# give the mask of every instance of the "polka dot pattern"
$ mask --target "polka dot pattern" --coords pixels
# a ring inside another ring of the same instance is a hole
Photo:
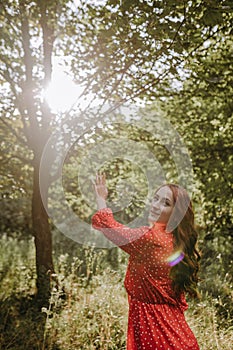
[[[124,284],[128,294],[129,304],[128,329],[127,340],[127,350],[198,350],[199,347],[195,338],[184,317],[184,312],[188,306],[183,293],[177,298],[172,288],[172,283],[169,277],[170,267],[167,263],[167,258],[173,253],[173,235],[165,230],[165,224],[157,223],[151,228],[147,226],[133,229],[125,226],[115,221],[111,209],[105,208],[97,212],[92,219],[92,224],[94,228],[100,230],[111,241],[129,254],[129,261]]]

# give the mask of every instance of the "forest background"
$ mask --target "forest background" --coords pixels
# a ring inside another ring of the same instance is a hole
[[[92,247],[96,233],[89,230],[91,216],[95,210],[90,189],[93,170],[105,171],[108,177],[109,197],[115,209],[117,219],[127,224],[138,217],[147,204],[149,187],[144,170],[154,161],[165,175],[166,181],[188,183],[194,203],[199,233],[199,245],[202,255],[199,287],[201,294],[200,301],[191,301],[187,316],[202,349],[230,349],[232,342],[232,271],[232,109],[232,65],[232,32],[233,10],[232,1],[223,0],[169,1],[124,0],[94,1],[39,0],[33,1],[7,0],[1,3],[1,73],[1,203],[1,226],[0,349],[124,349],[127,311],[127,301],[123,286],[123,280],[127,257],[116,247]],[[52,78],[56,59],[71,78],[83,91],[69,109],[57,111],[48,104],[45,93]],[[73,228],[72,222],[67,222],[65,207],[79,219],[74,231],[66,233]],[[177,165],[187,159],[187,149],[191,173],[177,171]],[[109,152],[107,160],[98,149],[106,144]],[[160,180],[161,173],[155,174],[156,181]],[[133,108],[136,104],[138,109],[135,117]],[[60,155],[66,150],[62,164]],[[53,209],[54,221],[48,209]],[[148,150],[153,159],[147,159]],[[127,156],[130,146],[134,150]]]

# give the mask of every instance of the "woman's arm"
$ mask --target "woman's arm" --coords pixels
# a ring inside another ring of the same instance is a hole
[[[98,174],[97,172],[96,177],[96,181],[94,182],[93,183],[94,188],[96,197],[97,207],[98,210],[103,209],[107,207],[106,203],[107,195],[108,197],[108,192],[106,184],[106,178],[105,174]]]
[[[149,227],[131,228],[122,224],[118,222],[114,219],[113,214],[110,208],[103,208],[93,215],[92,220],[92,224],[93,228],[98,230],[102,232],[108,239],[120,248],[127,252],[129,254],[136,253],[140,253],[143,251],[145,243],[145,234],[149,231]]]
[[[108,193],[105,174],[96,174],[96,181],[93,183],[96,196],[98,211],[92,218],[92,224],[95,229],[99,230],[111,241],[125,251],[130,254],[135,250],[141,250],[141,244],[139,249],[139,243],[142,243],[139,239],[148,231],[148,227],[135,228],[131,228],[124,225],[118,222],[114,219],[113,214],[110,208],[107,209],[106,200]]]

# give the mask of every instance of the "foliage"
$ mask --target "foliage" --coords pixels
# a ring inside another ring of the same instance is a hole
[[[34,289],[35,288],[33,284],[35,279],[36,272],[35,271],[35,259],[32,239],[30,240],[18,240],[17,233],[15,236],[12,232],[11,238],[4,234],[1,238],[1,259],[0,263],[1,281],[1,291],[0,296],[1,300],[11,297],[12,291],[16,291],[23,296],[33,293]]]
[[[229,0],[213,1],[169,1],[164,2],[158,1],[120,1],[108,0],[103,7],[96,7],[88,6],[89,21],[81,22],[76,32],[69,38],[70,48],[69,52],[75,52],[79,60],[72,58],[72,70],[74,75],[79,82],[83,82],[91,74],[93,78],[88,85],[88,89],[92,89],[103,99],[119,103],[125,100],[133,100],[138,97],[146,100],[150,99],[155,100],[156,96],[169,92],[170,87],[176,82],[185,80],[186,76],[184,68],[189,58],[195,56],[201,46],[205,55],[208,51],[208,40],[215,41],[231,27],[231,16],[232,4]],[[78,41],[82,45],[75,45]]]
[[[187,80],[179,94],[175,94],[166,103],[165,109],[169,118],[174,124],[183,137],[185,142],[188,146],[201,192],[205,194],[205,198],[202,204],[203,217],[206,227],[206,234],[212,234],[215,236],[220,233],[224,235],[231,232],[232,214],[232,205],[231,201],[232,185],[232,154],[231,133],[233,120],[232,116],[233,108],[231,96],[232,96],[232,74],[228,73],[233,71],[232,62],[230,58],[232,51],[232,40],[227,37],[208,52],[208,58],[204,60],[201,54],[198,61],[196,57],[193,61],[193,75]],[[212,73],[218,76],[218,81],[211,80]],[[214,65],[214,72],[210,70]]]
[[[17,134],[21,127],[20,123],[17,119],[13,118],[9,125],[3,124],[0,130],[1,142],[1,154],[0,158],[1,166],[1,181],[0,185],[1,191],[1,221],[0,228],[1,232],[13,231],[14,232],[18,231],[21,235],[24,231],[27,235],[31,229],[30,200],[32,181],[32,167],[30,163],[33,155],[25,148],[25,144],[19,142]]]
[[[190,74],[197,75],[198,70],[205,69],[202,75],[205,80],[199,77],[198,94],[205,96],[217,83],[223,95],[226,91],[225,78],[230,79],[230,70],[224,69],[231,56],[231,43],[228,38],[231,30],[231,2],[226,0],[206,2],[194,1],[177,2],[171,1],[115,1],[109,0],[103,5],[94,4],[90,1],[81,1],[80,5],[65,1],[42,1],[25,3],[21,1],[5,2],[1,15],[5,23],[1,38],[2,52],[1,59],[3,63],[2,78],[4,85],[1,96],[3,129],[4,167],[5,178],[2,185],[4,193],[12,191],[12,181],[17,190],[26,192],[28,197],[32,194],[32,175],[31,160],[37,159],[46,141],[54,129],[64,130],[73,126],[65,124],[61,125],[61,120],[66,120],[67,115],[60,115],[60,120],[50,111],[41,93],[49,82],[52,73],[51,58],[51,50],[54,56],[61,56],[66,66],[71,66],[73,77],[85,86],[86,91],[92,90],[104,100],[117,102],[137,97],[154,99],[159,96],[174,94],[174,87],[178,80],[184,81]],[[195,99],[195,92],[187,84],[185,106],[189,109],[190,96]],[[79,133],[87,124],[87,114],[78,121]],[[188,136],[195,136],[196,124],[187,124]],[[226,44],[224,52],[217,49],[222,43]],[[199,148],[205,149],[207,145],[203,143]],[[227,133],[230,129],[227,123],[225,129]],[[209,133],[208,137],[213,140],[214,135]],[[18,166],[22,160],[24,164],[23,168]],[[209,161],[209,169],[215,165]],[[224,175],[229,177],[230,171],[226,171]],[[215,60],[220,68],[216,70]],[[211,56],[212,51],[219,53]],[[82,202],[84,213],[86,208]],[[182,121],[183,113],[178,122]],[[216,171],[212,172],[216,178]],[[22,185],[22,180],[27,183]]]
[[[45,145],[54,130],[67,135],[60,144],[58,149],[50,151],[43,178],[47,186],[54,180],[49,171],[49,166],[61,149],[66,147],[70,139],[77,137],[72,127],[77,124],[76,134],[83,134],[88,127],[103,130],[103,125],[98,126],[99,114],[84,113],[78,116],[73,110],[71,123],[67,114],[55,115],[50,109],[42,94],[50,81],[52,73],[52,57],[61,56],[64,64],[71,68],[72,74],[84,88],[84,94],[91,90],[104,103],[108,100],[115,106],[130,100],[140,99],[162,101],[163,116],[167,115],[184,138],[190,151],[196,178],[195,190],[197,202],[201,203],[200,225],[203,229],[203,265],[208,274],[206,289],[211,290],[212,272],[218,273],[230,283],[227,270],[231,263],[231,237],[232,207],[230,202],[232,187],[232,150],[230,132],[232,125],[232,4],[230,0],[192,1],[122,1],[108,0],[103,7],[91,1],[80,1],[76,7],[71,1],[30,1],[14,0],[4,2],[1,7],[0,18],[4,24],[1,34],[1,103],[2,141],[3,156],[0,161],[4,171],[2,187],[3,191],[4,209],[1,214],[2,221],[1,229],[25,226],[19,219],[25,210],[26,226],[30,226],[29,215],[34,212],[32,224],[35,235],[42,244],[37,246],[42,258],[37,265],[37,271],[48,278],[47,270],[53,270],[50,226],[39,194],[38,169]],[[104,168],[113,178],[110,188],[110,199],[115,198],[116,176],[121,180],[125,176],[129,182],[129,193],[133,193],[134,185],[130,179],[139,184],[141,191],[129,204],[126,212],[120,213],[119,218],[126,221],[140,211],[144,192],[143,174],[126,161],[119,160],[105,164]],[[74,164],[79,168],[81,157],[90,146],[87,142],[76,151],[75,147],[64,167],[64,181],[67,198],[73,210],[86,220],[90,220],[91,211],[83,200],[81,191],[76,189]],[[167,156],[155,140],[145,133],[141,136],[134,130],[126,128],[119,130],[128,140],[132,139],[149,145],[162,163]],[[105,140],[98,135],[87,135],[89,143]],[[211,268],[212,260],[218,258],[224,264]],[[175,172],[165,163],[170,178],[175,178]],[[30,213],[27,200],[31,195],[33,203]],[[88,191],[91,182],[87,182],[83,190]],[[229,290],[227,286],[225,295],[228,304]],[[215,295],[220,293],[220,280]],[[80,158],[75,163],[75,155]],[[114,118],[107,118],[113,123]],[[8,220],[16,218],[13,223]],[[115,130],[113,137],[118,135]],[[73,197],[77,194],[78,201]]]
[[[232,135],[233,121],[232,114],[233,110],[232,97],[232,77],[233,67],[231,58],[232,54],[232,47],[231,28],[226,25],[225,37],[218,36],[217,42],[210,39],[208,54],[201,48],[195,57],[191,58],[186,68],[190,71],[190,76],[186,81],[182,89],[178,89],[172,93],[163,106],[164,111],[183,138],[189,149],[197,183],[198,191],[193,195],[198,207],[200,232],[200,246],[202,250],[202,288],[215,297],[219,313],[232,315],[232,277],[233,273],[232,242],[233,237],[232,233],[233,209],[231,197],[233,180],[232,173],[233,160],[232,153]],[[227,281],[230,288],[226,288],[223,281]],[[213,286],[213,276],[215,276],[215,282]]]

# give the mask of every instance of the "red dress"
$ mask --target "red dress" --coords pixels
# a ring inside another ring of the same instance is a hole
[[[166,261],[173,251],[173,235],[165,230],[165,224],[157,223],[151,228],[146,226],[138,228],[130,228],[119,223],[114,220],[111,209],[107,208],[98,211],[92,218],[92,224],[94,228],[102,231],[105,236],[115,244],[129,254],[129,261],[124,284],[128,294],[129,308],[127,342],[127,350],[200,350],[195,338],[184,317],[184,312],[188,307],[183,293],[177,298],[174,294],[169,276],[170,267]]]

